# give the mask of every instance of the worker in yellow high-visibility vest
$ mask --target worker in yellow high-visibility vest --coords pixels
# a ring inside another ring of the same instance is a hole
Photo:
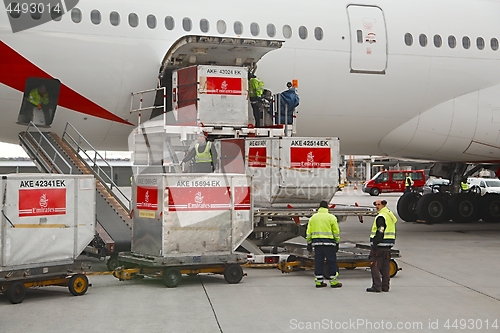
[[[328,286],[324,281],[324,262],[326,257],[331,288],[338,288],[343,286],[338,280],[338,268],[336,256],[338,249],[340,237],[340,231],[336,216],[328,212],[328,202],[323,200],[319,205],[318,212],[313,215],[309,220],[306,232],[306,238],[308,245],[307,249],[311,252],[314,246],[315,265],[314,269],[316,289]]]
[[[189,151],[183,159],[182,164],[190,160],[194,159],[195,171],[193,172],[200,173],[211,173],[217,169],[217,152],[215,148],[210,141],[207,141],[205,136],[202,132],[198,137],[198,141],[195,145],[194,148]]]
[[[384,200],[378,200],[374,202],[379,214],[375,217],[370,236],[371,251],[370,252],[370,263],[372,278],[372,286],[366,289],[367,292],[388,292],[390,285],[390,271],[391,249],[395,243],[396,235],[396,225],[397,219],[393,213],[386,206],[388,201]]]

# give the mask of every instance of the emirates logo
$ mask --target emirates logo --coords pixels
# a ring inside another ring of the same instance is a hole
[[[46,208],[48,205],[49,198],[48,200],[45,193],[40,197],[39,204],[41,208]]]
[[[144,201],[145,203],[149,203],[149,191],[146,191]]]
[[[228,85],[226,81],[224,81],[226,80],[222,81],[221,88],[222,90],[226,90],[228,89]]]
[[[203,202],[203,197],[201,192],[197,192],[194,199],[195,203],[200,204],[204,203]]]
[[[319,162],[315,162],[314,158],[315,158],[312,151],[309,151],[306,156],[306,161],[304,161],[300,162],[300,167],[309,168],[317,168],[321,166],[321,163]]]
[[[310,151],[307,155],[307,162],[312,163],[314,163],[314,156],[312,151]]]

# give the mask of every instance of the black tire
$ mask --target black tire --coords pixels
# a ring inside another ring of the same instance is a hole
[[[482,220],[486,222],[500,222],[500,194],[492,193],[488,193],[481,197],[479,201],[480,213]]]
[[[170,268],[165,268],[162,273],[162,280],[166,287],[170,288],[174,288],[177,287],[181,279],[181,274],[179,268],[175,267],[168,267]]]
[[[415,222],[418,218],[416,211],[416,209],[418,202],[421,197],[418,193],[411,192],[407,192],[402,195],[398,200],[397,205],[397,211],[398,215],[403,221],[408,222]]]
[[[236,284],[240,282],[243,276],[243,270],[239,264],[232,263],[234,264],[230,264],[225,268],[224,273],[224,277],[226,281],[230,284]]]
[[[106,265],[109,271],[113,271],[120,266],[120,264],[117,257],[115,256],[111,256],[108,260]]]
[[[76,274],[72,276],[71,277],[69,281],[68,288],[71,294],[75,296],[80,296],[85,294],[88,289],[89,284],[87,276],[83,274]]]
[[[479,207],[476,199],[477,195],[470,193],[459,193],[451,196],[449,202],[449,209],[451,216],[452,220],[458,223],[463,223],[475,221],[480,218],[479,213]]]
[[[427,194],[421,197],[418,202],[416,207],[418,218],[427,222],[431,223],[435,223],[447,220],[448,218],[446,198],[442,194],[438,193],[430,193],[432,194]]]
[[[375,187],[376,188],[372,188],[369,193],[372,196],[378,196],[380,194],[380,190],[379,189]]]
[[[24,299],[26,291],[26,289],[23,283],[19,281],[15,281],[8,286],[6,291],[5,294],[10,303],[14,304],[18,304],[22,302]]]

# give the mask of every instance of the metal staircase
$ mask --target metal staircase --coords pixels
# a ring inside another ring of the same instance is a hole
[[[129,216],[130,210],[130,200],[116,185],[113,180],[113,168],[71,124],[68,122],[62,137],[50,132],[42,132],[31,122],[27,129],[19,134],[20,143],[41,172],[67,174],[91,174],[95,176],[96,182],[96,237],[86,250],[88,254],[100,257],[111,256],[108,267],[113,268],[117,263],[115,259],[119,251],[130,251],[132,233],[131,228],[132,224]],[[105,165],[100,166],[98,162]]]

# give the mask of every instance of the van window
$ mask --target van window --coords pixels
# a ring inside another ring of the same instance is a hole
[[[413,181],[414,180],[423,180],[423,176],[422,173],[418,172],[418,173],[413,172],[411,173],[410,174],[410,175]]]
[[[405,179],[405,175],[403,173],[397,172],[398,173],[393,173],[393,181],[400,181]]]
[[[379,172],[374,178],[374,179],[376,183],[380,183],[387,182],[389,178],[389,176],[387,172]]]

